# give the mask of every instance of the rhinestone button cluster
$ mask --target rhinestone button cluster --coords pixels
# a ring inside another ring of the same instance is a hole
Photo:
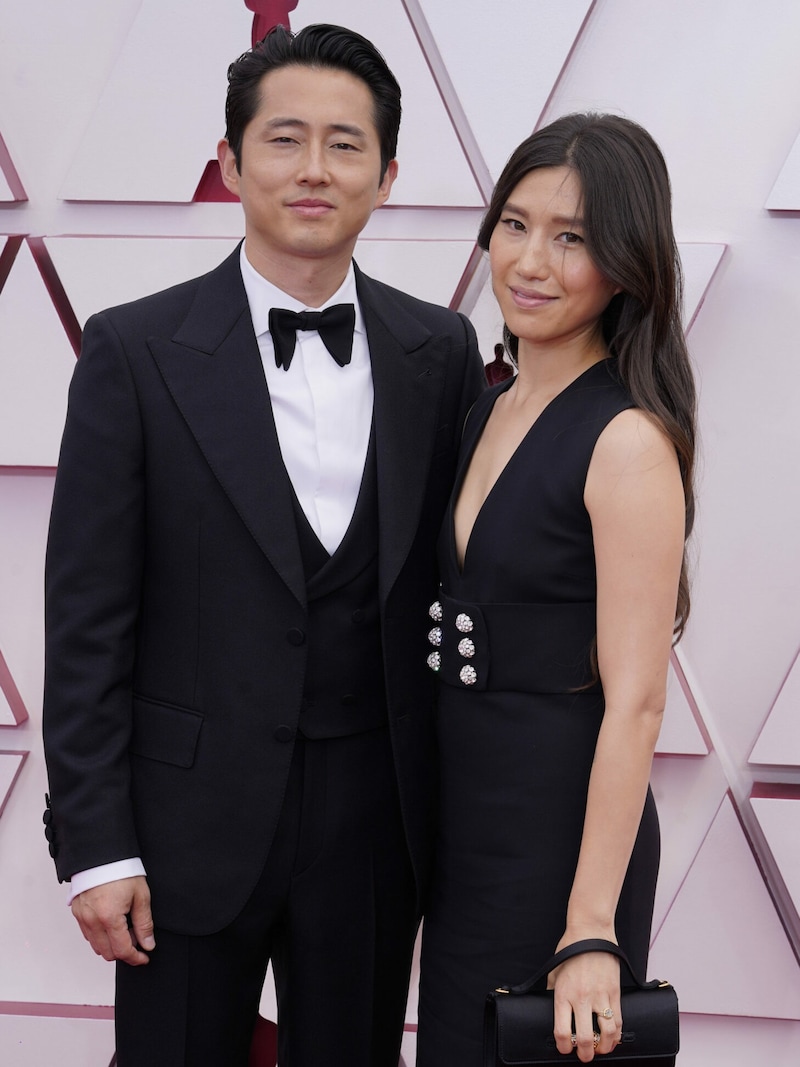
[[[467,613],[458,613],[455,622],[456,629],[462,633],[469,633],[473,631],[474,625],[472,618]],[[467,664],[460,669],[459,678],[465,686],[474,685],[477,680],[477,673],[473,665]],[[475,654],[475,645],[471,638],[463,638],[458,645],[458,652],[464,658],[472,658]]]
[[[443,641],[443,631],[441,626],[437,625],[428,632],[428,640],[435,650],[428,655],[427,662],[428,666],[435,671],[439,671],[442,663],[442,656],[438,650],[441,646]],[[464,659],[470,659],[475,656],[476,650],[474,642],[470,637],[464,637],[458,642],[457,649],[459,655]],[[462,612],[457,615],[455,621],[455,628],[462,634],[467,634],[473,632],[474,624],[472,618],[467,614]],[[462,683],[467,686],[474,685],[477,681],[477,672],[471,664],[466,664],[459,670],[459,677]],[[429,608],[429,616],[436,623],[441,623],[443,619],[443,609],[440,602],[436,601]]]

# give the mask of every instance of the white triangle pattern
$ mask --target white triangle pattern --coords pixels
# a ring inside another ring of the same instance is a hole
[[[796,909],[800,914],[800,849],[797,844],[800,840],[800,797],[791,798],[769,797],[753,797],[751,803]]]
[[[191,32],[199,17],[196,0],[142,0],[140,11],[128,35],[60,192],[63,199],[80,201],[189,202],[224,130],[224,103],[227,65],[250,45],[252,19],[243,4],[224,0],[204,0],[202,7],[203,33]],[[181,76],[172,77],[177,55],[183,57]],[[191,61],[186,43],[191,38]]]
[[[672,754],[704,756],[708,753],[709,747],[698,725],[693,706],[693,700],[686,685],[685,689],[673,659],[670,665],[667,683],[667,700],[660,734],[656,750],[659,755]]]
[[[683,318],[684,328],[688,331],[696,318],[714,275],[722,259],[726,246],[722,244],[702,243],[680,243],[679,249],[684,275],[684,299]]]
[[[517,0],[460,0],[456,18],[451,7],[440,0],[419,0],[419,5],[431,30],[461,105],[492,177],[496,181],[511,151],[534,130],[592,4],[589,0],[539,0],[535,3],[521,3]],[[509,102],[501,123],[497,119],[497,101]],[[480,48],[475,48],[476,34],[480,34]]]
[[[727,795],[652,946],[649,973],[672,981],[678,991],[682,1011],[710,1014],[800,1019],[800,971],[731,803]]]
[[[23,752],[16,752],[0,751],[0,815],[2,814],[10,796],[13,786],[25,760],[27,753]]]
[[[800,766],[800,656],[798,656],[779,692],[750,756],[750,763],[783,766]]]
[[[75,357],[27,243],[22,243],[0,298],[0,351],[4,352],[0,365],[0,466],[56,466],[66,411],[67,390],[75,364]]]
[[[44,241],[80,325],[84,326],[87,318],[97,310],[133,300],[202,274],[216,267],[235,247],[237,240],[229,238],[125,237],[49,237]]]
[[[800,136],[799,134],[770,193],[765,205],[768,210],[788,211],[800,211]]]
[[[16,720],[4,692],[0,687],[0,726],[16,726]]]

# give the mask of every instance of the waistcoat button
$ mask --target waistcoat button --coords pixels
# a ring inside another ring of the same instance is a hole
[[[274,736],[277,741],[283,743],[287,743],[293,740],[295,735],[294,731],[289,725],[281,724],[274,730]]]
[[[303,644],[305,640],[305,634],[300,628],[290,628],[286,634],[286,638],[289,643],[296,646],[299,646]]]

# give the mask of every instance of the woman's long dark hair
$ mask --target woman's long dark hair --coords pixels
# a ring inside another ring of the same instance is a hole
[[[694,519],[695,387],[681,322],[682,272],[672,227],[670,182],[663,156],[651,136],[640,125],[616,115],[591,113],[566,115],[528,137],[510,157],[497,184],[479,233],[478,244],[485,252],[506,203],[521,179],[536,168],[566,166],[574,171],[581,184],[581,210],[587,249],[596,266],[621,292],[614,296],[602,317],[603,336],[610,354],[617,358],[619,376],[637,407],[653,416],[673,444],[678,455],[686,503],[685,537],[689,537]],[[690,607],[686,553],[684,549],[675,620],[676,642],[683,633]],[[515,361],[519,340],[505,326],[504,342]]]

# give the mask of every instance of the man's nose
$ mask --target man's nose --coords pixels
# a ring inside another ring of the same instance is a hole
[[[314,185],[325,184],[329,181],[329,174],[324,146],[316,144],[308,144],[305,149],[297,177],[298,183],[306,183]]]

